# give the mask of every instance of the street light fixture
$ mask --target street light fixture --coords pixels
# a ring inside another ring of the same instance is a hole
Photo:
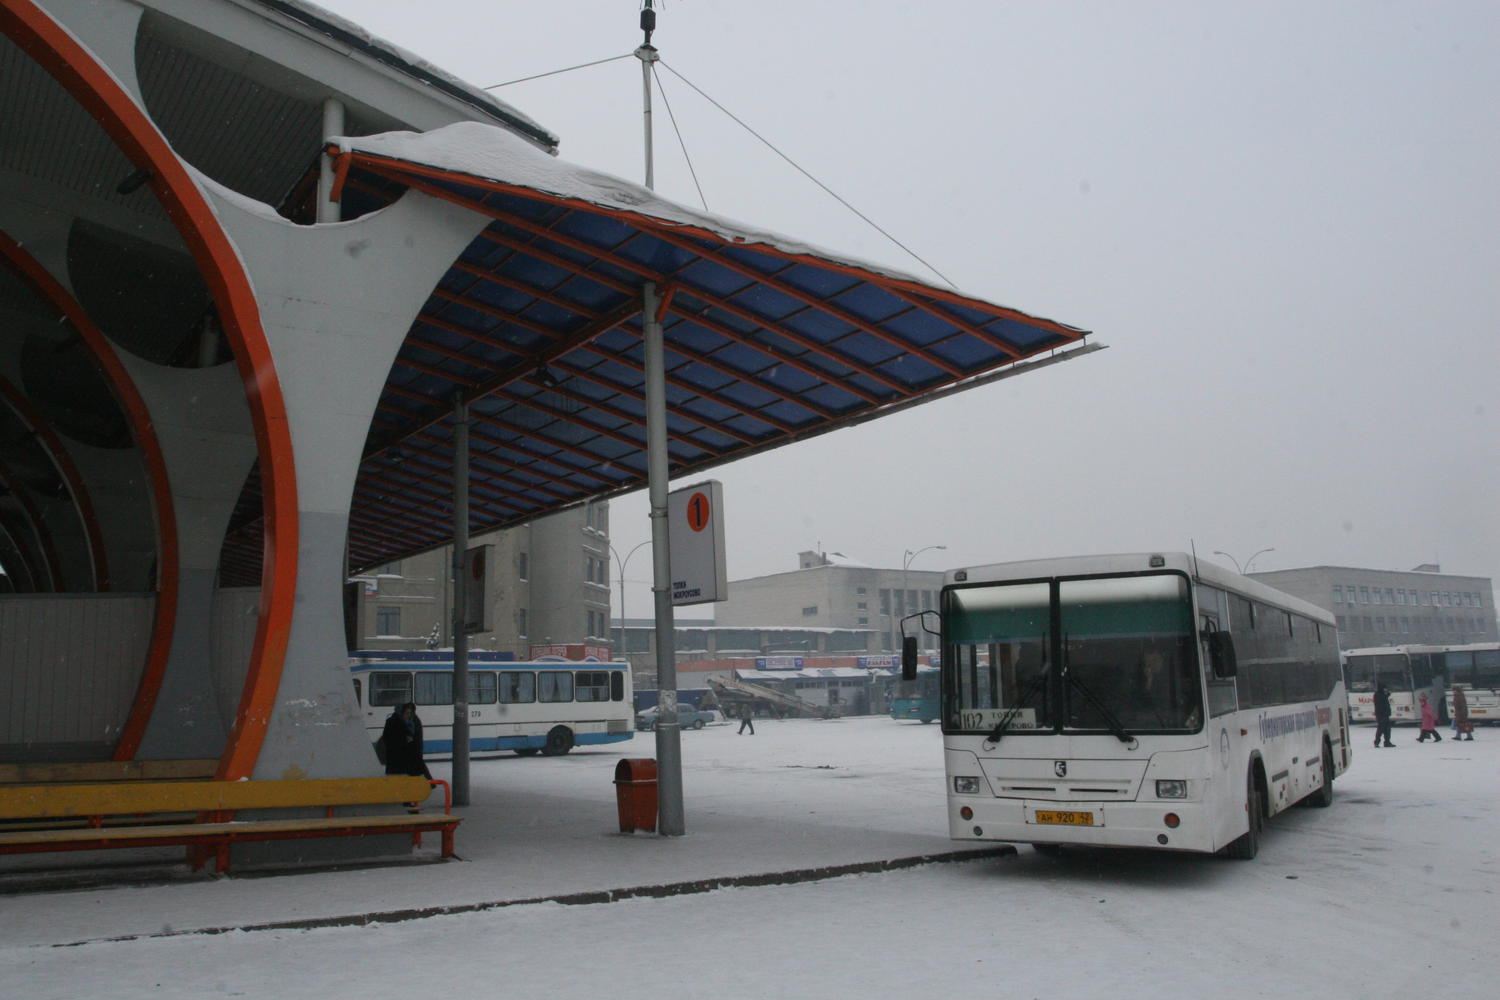
[[[1221,550],[1214,550],[1213,554],[1222,555],[1229,559],[1235,564],[1237,572],[1243,575],[1247,575],[1254,560],[1258,556],[1266,553],[1275,551],[1275,547],[1269,547],[1260,550],[1252,554],[1244,563],[1242,568],[1238,560],[1228,553]]]
[[[639,543],[634,547],[621,559],[618,552],[611,543],[609,547],[619,567],[619,582],[620,586],[619,605],[619,627],[618,654],[621,658],[625,658],[626,651],[625,636],[625,571],[629,560],[634,553],[644,546],[651,544],[651,539]]]

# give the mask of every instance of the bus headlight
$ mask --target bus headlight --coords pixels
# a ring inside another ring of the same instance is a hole
[[[1185,799],[1187,795],[1187,781],[1178,779],[1156,780],[1156,793],[1158,798],[1165,799]]]
[[[980,779],[975,776],[954,776],[953,781],[954,792],[957,794],[974,794],[976,795],[980,793]]]

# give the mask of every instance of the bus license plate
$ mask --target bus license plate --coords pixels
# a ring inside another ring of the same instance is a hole
[[[1039,810],[1034,813],[1035,821],[1039,824],[1066,825],[1080,825],[1091,826],[1095,825],[1093,812],[1084,811],[1047,811]]]

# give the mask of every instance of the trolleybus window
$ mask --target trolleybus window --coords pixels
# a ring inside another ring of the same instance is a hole
[[[561,670],[549,670],[539,672],[538,697],[539,702],[573,702],[573,675],[571,671]]]
[[[419,705],[451,705],[453,701],[452,673],[418,672],[416,676],[414,702]]]
[[[369,705],[374,706],[397,706],[411,701],[411,673],[404,672],[372,672],[369,679],[370,689]]]
[[[608,671],[577,671],[576,676],[576,701],[581,702],[601,702],[609,700],[609,688]]]
[[[489,671],[471,672],[468,675],[469,703],[474,704],[494,704],[497,699],[497,693],[496,674]]]
[[[535,702],[535,673],[531,671],[502,671],[499,676],[499,701],[505,704],[526,704]]]

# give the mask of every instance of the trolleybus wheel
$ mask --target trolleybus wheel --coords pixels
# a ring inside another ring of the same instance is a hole
[[[514,749],[514,753],[519,756],[527,757],[538,754],[539,748],[533,747],[522,747]]]
[[[566,754],[574,747],[574,737],[572,731],[564,726],[556,726],[548,732],[545,744],[541,751],[545,755],[552,756]]]

